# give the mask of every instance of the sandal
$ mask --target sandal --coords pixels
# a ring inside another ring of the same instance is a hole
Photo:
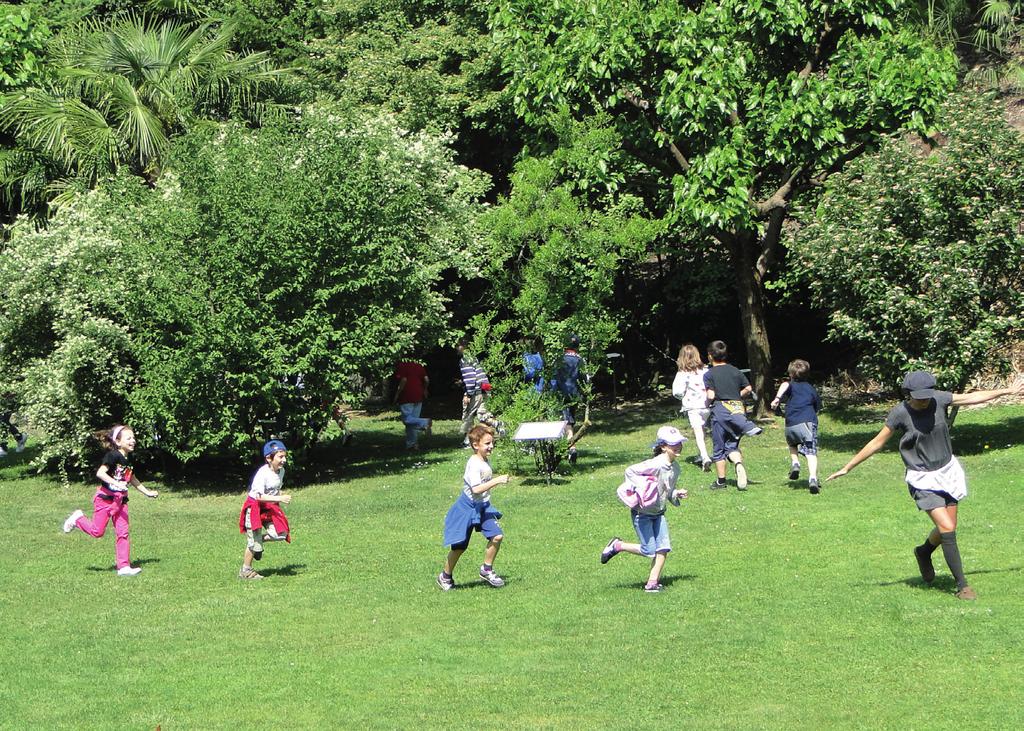
[[[264,578],[261,574],[257,573],[254,569],[250,568],[243,567],[239,573],[239,578],[250,580],[256,579],[260,579]]]

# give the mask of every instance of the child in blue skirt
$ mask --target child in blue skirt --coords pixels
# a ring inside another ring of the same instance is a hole
[[[467,436],[473,453],[468,460],[464,474],[463,490],[450,508],[445,518],[443,540],[450,548],[442,571],[437,578],[437,584],[445,592],[455,587],[453,576],[455,566],[466,549],[474,531],[480,531],[488,541],[484,556],[484,562],[479,571],[480,577],[492,587],[503,587],[504,581],[493,569],[493,563],[504,536],[498,521],[503,515],[490,505],[490,491],[493,487],[509,483],[509,474],[494,477],[488,459],[494,447],[495,430],[489,426],[477,425],[470,430]]]

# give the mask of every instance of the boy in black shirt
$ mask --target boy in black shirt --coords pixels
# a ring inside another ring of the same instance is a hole
[[[708,345],[708,358],[712,365],[703,378],[711,411],[711,426],[713,449],[712,458],[715,463],[717,479],[710,487],[714,489],[724,489],[726,485],[726,459],[733,463],[736,473],[738,490],[746,491],[748,481],[739,446],[740,438],[744,435],[756,436],[764,431],[746,417],[742,398],[753,394],[753,389],[745,375],[735,367],[727,363],[727,346],[723,341],[717,340]]]

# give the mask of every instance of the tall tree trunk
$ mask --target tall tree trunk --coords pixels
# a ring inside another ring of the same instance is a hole
[[[752,232],[738,232],[729,242],[731,263],[736,280],[742,326],[750,371],[750,380],[758,396],[755,414],[765,413],[771,398],[769,391],[771,384],[771,358],[764,302],[764,291],[756,272],[757,259],[760,254],[756,234]]]

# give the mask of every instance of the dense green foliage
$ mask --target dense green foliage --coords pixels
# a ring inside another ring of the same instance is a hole
[[[793,198],[862,152],[882,134],[901,128],[924,131],[938,104],[954,81],[954,56],[899,25],[903,2],[880,0],[751,3],[739,1],[690,3],[654,1],[598,4],[587,1],[502,0],[493,14],[494,35],[512,82],[517,109],[532,125],[543,125],[566,110],[579,120],[605,111],[612,119],[631,158],[628,174],[658,215],[724,245],[732,264],[756,387],[764,394],[770,360],[762,282],[778,255],[779,234]]]
[[[511,429],[521,422],[556,418],[562,402],[549,393],[539,395],[531,388],[521,384],[523,352],[540,351],[545,358],[544,379],[549,383],[560,365],[563,348],[572,335],[579,339],[585,375],[590,378],[604,366],[604,354],[611,343],[620,339],[624,313],[613,306],[617,278],[646,252],[662,228],[659,222],[645,218],[642,202],[633,196],[613,197],[588,205],[573,183],[558,174],[562,161],[558,157],[522,159],[512,175],[512,192],[481,220],[492,241],[485,271],[492,309],[473,318],[474,352],[482,354],[489,374],[499,382],[491,406],[498,409]]]
[[[149,191],[127,175],[79,200],[42,232],[20,224],[0,265],[0,287],[8,292],[0,316],[2,371],[32,423],[48,437],[43,459],[79,456],[90,430],[125,419],[168,452],[186,460],[211,451],[244,452],[271,430],[301,442],[318,433],[338,399],[357,400],[357,379],[386,373],[396,354],[415,344],[437,342],[446,317],[446,295],[436,288],[444,270],[469,270],[479,259],[479,237],[473,233],[473,202],[485,188],[484,179],[454,165],[442,139],[402,132],[386,117],[363,119],[328,108],[307,110],[301,123],[251,132],[237,124],[188,135],[174,148],[174,170]],[[305,389],[294,387],[301,373]]]
[[[27,7],[21,7],[4,3],[0,5],[0,89],[7,89],[35,82],[43,71],[41,61],[45,40],[48,34],[48,27]]]
[[[929,155],[903,138],[888,139],[877,154],[863,157],[830,182],[818,207],[805,211],[805,224],[793,244],[794,270],[813,295],[813,302],[830,314],[831,336],[857,344],[863,371],[894,384],[907,368],[931,368],[949,388],[961,388],[982,369],[992,369],[1003,345],[1019,340],[1024,329],[1024,231],[1020,222],[1024,204],[1024,140],[1006,124],[997,103],[958,96],[946,107],[940,124],[944,143]]]
[[[913,4],[914,16],[929,33],[947,43],[955,44],[965,51],[965,65],[969,67],[968,75],[990,82],[1014,85],[1019,90],[1024,88],[1024,68],[1020,56],[1020,45],[1024,37],[1024,3],[1019,0],[918,0]]]
[[[24,199],[68,202],[75,194],[124,166],[152,181],[159,177],[171,137],[187,130],[200,120],[262,114],[261,88],[273,82],[281,73],[269,66],[262,54],[237,54],[232,48],[231,29],[208,22],[195,24],[130,15],[107,21],[84,22],[67,28],[50,43],[48,72],[43,83],[0,96],[0,125],[16,134],[17,147],[7,153],[0,168],[0,181],[9,188],[18,186]],[[40,167],[46,184],[40,187]]]

